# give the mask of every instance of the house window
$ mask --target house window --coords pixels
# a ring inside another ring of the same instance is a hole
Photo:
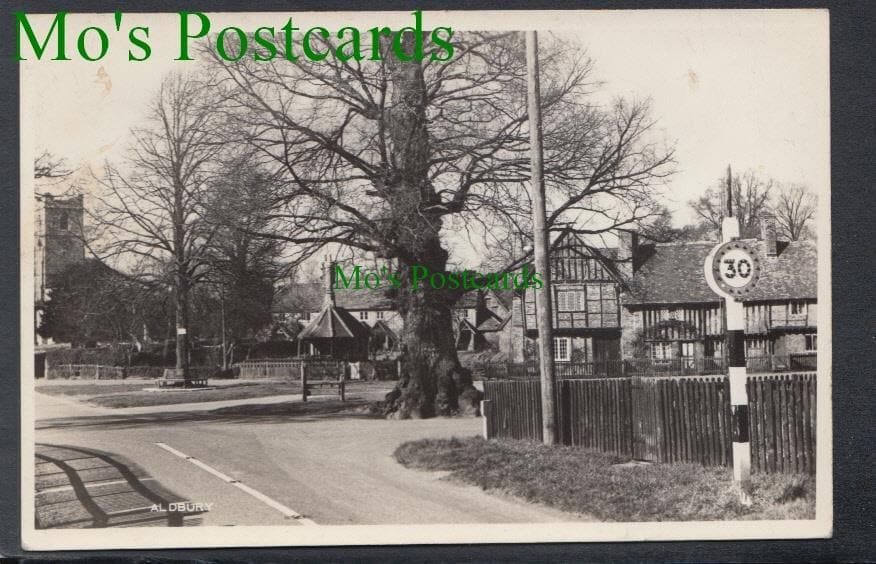
[[[694,349],[694,342],[683,342],[681,345],[681,356],[687,358],[692,358],[695,356]]]
[[[584,292],[581,290],[562,290],[557,292],[557,310],[563,312],[567,312],[584,311],[585,303]]]
[[[811,352],[817,352],[817,334],[804,334],[805,342],[805,350]]]
[[[612,284],[588,284],[586,292],[586,304],[588,323],[588,327],[616,327],[618,324],[618,304],[616,287]]]
[[[670,342],[655,342],[651,344],[651,358],[654,360],[668,360],[672,358],[672,347]]]
[[[569,361],[571,349],[570,344],[570,339],[565,337],[560,337],[558,338],[554,338],[554,357],[555,361]]]
[[[367,321],[369,317],[369,312],[367,311],[360,311],[359,314],[359,319],[361,320],[365,320]]]
[[[58,229],[62,231],[67,231],[69,228],[69,220],[68,213],[65,211],[60,214],[58,222]]]
[[[719,340],[711,339],[707,339],[704,344],[704,357],[723,358],[723,342]]]
[[[761,338],[753,338],[751,339],[746,339],[745,344],[745,354],[747,358],[753,358],[764,357],[773,354],[773,344],[769,339]]]
[[[379,321],[380,320],[384,319],[384,311],[377,311],[376,313],[376,317]]]
[[[790,304],[790,311],[791,315],[801,315],[805,313],[805,302],[799,301],[792,301]]]

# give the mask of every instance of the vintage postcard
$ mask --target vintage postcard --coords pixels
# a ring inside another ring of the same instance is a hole
[[[21,107],[22,528],[27,550],[723,539],[824,538],[832,533],[829,15],[827,10],[658,10],[654,11],[116,13],[18,13]]]

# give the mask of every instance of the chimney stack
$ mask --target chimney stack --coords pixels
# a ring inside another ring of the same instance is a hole
[[[766,211],[761,213],[760,219],[761,229],[761,239],[763,240],[766,253],[767,256],[773,257],[777,256],[777,239],[775,218],[772,212]]]
[[[334,280],[334,271],[335,263],[327,258],[323,266],[324,270],[325,286],[324,307],[329,306],[334,306],[335,302],[334,290],[333,286]]]
[[[623,278],[627,281],[632,279],[634,268],[634,259],[637,251],[639,234],[634,230],[623,230],[618,233],[619,241],[619,245],[617,259],[617,268]]]

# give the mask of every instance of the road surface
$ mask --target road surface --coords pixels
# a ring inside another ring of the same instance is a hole
[[[247,400],[232,402],[247,406],[221,410],[231,405],[167,406],[135,410],[92,408],[68,398],[36,394],[38,444],[77,446],[101,450],[135,462],[165,488],[194,503],[213,504],[202,520],[202,525],[268,525],[307,526],[361,524],[437,524],[546,522],[577,521],[582,517],[442,479],[442,473],[405,469],[391,455],[402,442],[418,439],[473,436],[480,432],[482,420],[473,418],[391,421],[354,414],[284,416],[282,403]]]

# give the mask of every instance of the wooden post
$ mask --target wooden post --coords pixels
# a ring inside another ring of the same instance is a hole
[[[491,439],[494,435],[491,423],[493,412],[493,406],[491,400],[482,400],[480,406],[483,419],[483,435],[484,439]]]
[[[301,361],[300,367],[302,394],[302,401],[305,402],[307,401],[307,385],[306,362]]]
[[[535,271],[540,274],[543,281],[543,287],[535,291],[536,301],[541,387],[542,421],[543,443],[548,444],[557,444],[556,421],[556,403],[553,353],[551,291],[549,260],[549,240],[546,219],[545,189],[543,175],[542,137],[541,124],[537,35],[535,31],[527,31],[525,35],[526,47],[528,97],[528,116],[529,122],[532,189]]]

